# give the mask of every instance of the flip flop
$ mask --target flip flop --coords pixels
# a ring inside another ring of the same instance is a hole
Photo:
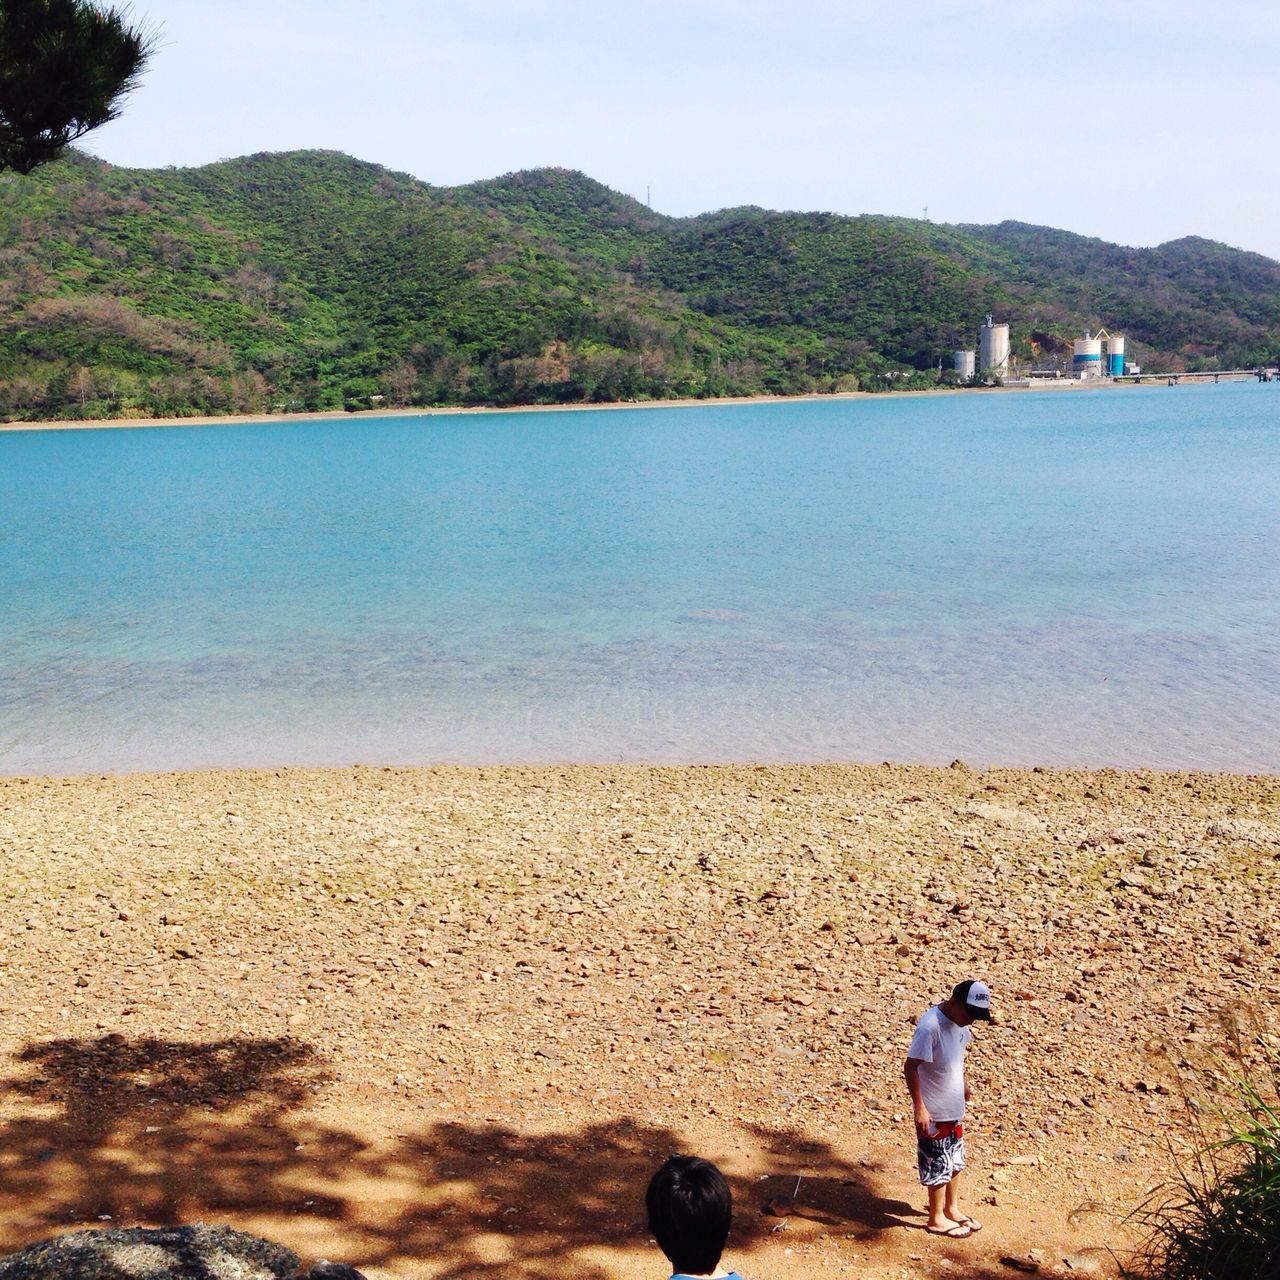
[[[930,1234],[957,1239],[966,1239],[972,1234],[972,1229],[960,1222],[948,1228],[938,1228],[926,1226],[926,1231]]]
[[[982,1230],[982,1224],[977,1220],[967,1215],[962,1215],[956,1220],[959,1225],[968,1227],[970,1233],[976,1233]]]

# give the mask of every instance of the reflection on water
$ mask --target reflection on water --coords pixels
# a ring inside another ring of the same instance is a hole
[[[0,435],[0,771],[11,773],[289,763],[602,760],[897,760],[1139,765],[1280,771],[1280,390],[1243,383],[1231,386],[335,422],[163,430]]]

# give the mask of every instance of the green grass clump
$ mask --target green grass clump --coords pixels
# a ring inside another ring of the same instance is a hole
[[[1145,1243],[1124,1274],[1134,1280],[1276,1280],[1280,1275],[1280,1054],[1272,1050],[1267,1070],[1234,1079],[1235,1100],[1214,1113],[1223,1130],[1210,1138],[1204,1111],[1192,1110],[1200,1140],[1173,1183],[1160,1189],[1134,1217],[1149,1231]]]

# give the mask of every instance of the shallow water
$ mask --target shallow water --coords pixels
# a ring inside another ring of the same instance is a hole
[[[1019,394],[337,421],[171,429],[16,433],[0,435],[0,772],[65,772],[281,763],[562,761],[877,760],[1162,766],[1280,773],[1280,388],[1253,383]]]

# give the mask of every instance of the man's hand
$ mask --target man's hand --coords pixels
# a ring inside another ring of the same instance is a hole
[[[931,1114],[923,1104],[919,1104],[914,1109],[914,1123],[919,1138],[928,1140],[932,1137],[931,1130],[933,1123]]]
[[[915,1128],[920,1139],[929,1139],[931,1135],[932,1117],[923,1098],[919,1080],[921,1060],[908,1057],[904,1065],[904,1077],[912,1100]]]

